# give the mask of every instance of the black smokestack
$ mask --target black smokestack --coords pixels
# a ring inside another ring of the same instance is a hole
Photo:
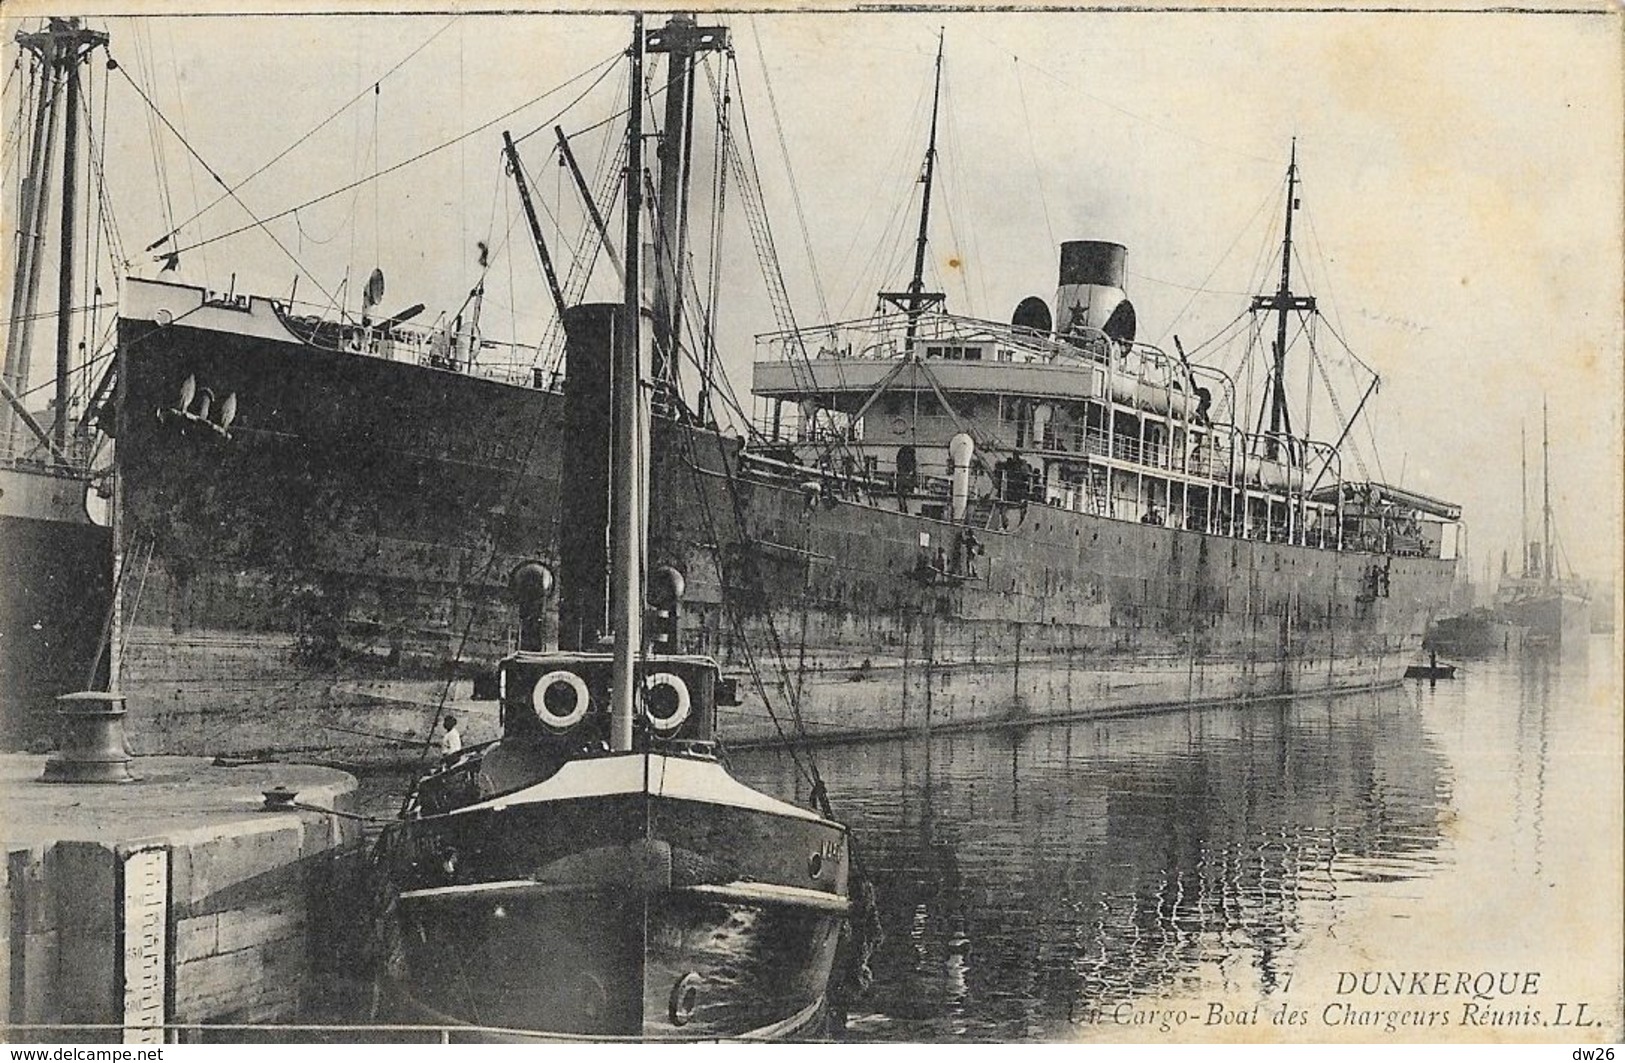
[[[573,651],[598,649],[607,630],[609,482],[611,426],[611,359],[620,305],[597,303],[575,306],[566,311],[565,443],[561,457],[561,482],[568,488],[561,495],[559,511],[559,649]]]

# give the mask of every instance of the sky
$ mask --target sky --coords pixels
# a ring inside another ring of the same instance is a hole
[[[1287,160],[1295,137],[1301,178],[1294,288],[1319,298],[1327,324],[1382,381],[1357,438],[1371,474],[1464,505],[1474,576],[1520,540],[1520,430],[1528,429],[1533,506],[1538,506],[1541,401],[1549,402],[1553,501],[1564,555],[1584,575],[1613,576],[1620,560],[1622,93],[1618,14],[1087,11],[726,15],[769,217],[798,322],[868,314],[876,291],[908,282],[938,31],[944,44],[944,89],[928,273],[956,311],[1005,321],[1023,295],[1053,299],[1058,241],[1090,237],[1123,243],[1143,340],[1191,349],[1234,321],[1252,293],[1272,290]],[[485,333],[535,344],[546,331],[548,299],[500,154],[502,129],[517,136],[559,255],[585,223],[551,151],[555,115],[573,133],[612,115],[623,97],[627,17],[438,13],[410,16],[96,17],[124,74],[98,66],[91,83],[111,203],[132,273],[156,274],[146,246],[178,222],[184,280],[270,294],[323,302],[342,291],[352,312],[373,266],[386,273],[385,310],[426,303],[422,323],[458,308],[480,275],[478,241],[489,245]],[[753,334],[776,328],[742,217],[730,217],[723,238],[722,358],[738,390],[748,389]],[[1322,364],[1347,415],[1370,377],[1323,329]],[[259,227],[254,223],[449,142],[421,160]],[[594,169],[611,126],[575,137],[583,165]],[[197,153],[156,128],[127,73]],[[710,119],[696,145],[696,188],[709,184]],[[1288,389],[1299,404],[1312,367],[1295,348]],[[1314,435],[1336,436],[1335,411],[1314,398]],[[16,161],[7,154],[6,227],[10,247]],[[6,99],[8,153],[20,81],[14,76]],[[188,221],[219,194],[214,174],[239,192]],[[242,180],[308,133],[301,145],[244,185]],[[613,298],[601,267],[589,295]],[[29,21],[6,18],[5,41]]]

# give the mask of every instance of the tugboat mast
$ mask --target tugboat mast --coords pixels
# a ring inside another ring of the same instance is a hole
[[[625,177],[625,262],[624,291],[611,372],[613,428],[611,443],[611,612],[614,636],[612,659],[610,750],[631,751],[635,695],[635,661],[641,642],[641,545],[639,533],[642,459],[639,435],[642,381],[640,260],[641,244],[640,217],[643,205],[642,108],[644,49],[642,14],[634,14],[633,41],[630,52],[630,92],[628,123],[628,152]]]
[[[1254,296],[1250,310],[1274,311],[1277,316],[1276,337],[1273,350],[1271,377],[1272,382],[1268,398],[1270,414],[1270,434],[1266,444],[1267,455],[1273,459],[1278,458],[1281,437],[1292,433],[1285,383],[1285,360],[1289,313],[1293,311],[1315,312],[1316,304],[1313,296],[1294,296],[1291,291],[1292,224],[1297,205],[1296,190],[1297,177],[1296,158],[1296,142],[1293,138],[1290,156],[1280,283],[1276,293],[1268,296]]]
[[[943,36],[939,30],[939,46],[935,63],[935,78],[929,139],[921,182],[923,186],[922,205],[916,245],[916,256],[912,278],[905,292],[881,292],[880,299],[891,303],[908,315],[904,356],[913,358],[919,317],[924,311],[945,301],[945,292],[925,292],[923,275],[928,239],[928,229],[935,165],[943,51]]]

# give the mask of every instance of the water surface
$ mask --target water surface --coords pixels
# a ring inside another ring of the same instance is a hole
[[[822,748],[812,754],[879,894],[885,939],[873,958],[874,985],[852,1016],[852,1036],[884,1040],[1525,1039],[1588,1042],[1621,1034],[1620,732],[1618,679],[1611,645],[1598,640],[1586,664],[1507,656],[1465,663],[1459,680],[1355,694],[999,732]],[[785,752],[735,757],[735,773],[770,792],[806,794],[808,782]]]

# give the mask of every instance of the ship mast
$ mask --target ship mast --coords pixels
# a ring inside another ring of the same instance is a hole
[[[1528,509],[1528,470],[1527,461],[1526,426],[1520,424],[1521,491],[1521,576],[1526,579],[1531,577]]]
[[[687,255],[688,215],[696,54],[727,48],[727,30],[719,26],[697,26],[692,15],[675,14],[661,28],[650,31],[644,44],[648,53],[667,53],[664,130],[659,147],[659,189],[655,210],[656,232],[655,352],[652,376],[656,387],[675,394],[681,341],[684,265]]]
[[[1547,401],[1543,396],[1543,436],[1542,440],[1543,456],[1542,484],[1543,488],[1542,543],[1542,588],[1549,588],[1555,556],[1552,541],[1552,515],[1549,476],[1549,443]]]
[[[628,119],[628,152],[625,176],[625,261],[624,294],[612,356],[613,432],[611,443],[611,612],[614,634],[612,661],[610,749],[619,752],[631,751],[635,695],[635,663],[641,640],[641,563],[640,506],[643,464],[640,435],[641,367],[640,217],[643,205],[642,106],[644,56],[643,17],[634,13],[633,41],[629,55],[631,88]]]
[[[78,149],[81,88],[79,68],[95,48],[106,45],[109,35],[81,26],[77,19],[51,19],[45,29],[31,33],[19,32],[15,38],[20,47],[35,54],[41,74],[28,173],[20,196],[19,225],[29,230],[19,235],[12,301],[11,332],[8,338],[3,379],[10,409],[35,433],[58,461],[65,461],[70,418],[73,289],[75,281]],[[32,323],[38,298],[48,199],[44,186],[49,179],[58,114],[64,109],[55,382],[51,433],[45,437],[22,405],[21,396],[28,388]],[[0,446],[9,449],[12,443],[12,417],[0,418]]]
[[[924,270],[928,239],[928,230],[935,164],[943,53],[943,35],[939,30],[939,46],[935,63],[935,79],[929,138],[922,177],[923,191],[913,276],[905,292],[881,292],[879,297],[906,313],[908,317],[904,356],[913,358],[919,317],[924,311],[945,301],[946,293],[924,291]]]
[[[1313,296],[1294,296],[1291,291],[1292,230],[1294,214],[1299,205],[1296,195],[1297,174],[1296,159],[1296,142],[1293,138],[1289,166],[1280,282],[1277,291],[1269,296],[1254,296],[1251,306],[1252,311],[1272,311],[1276,313],[1276,338],[1274,342],[1270,392],[1267,398],[1270,414],[1270,434],[1266,444],[1267,454],[1272,460],[1278,457],[1281,437],[1292,433],[1285,383],[1285,361],[1289,316],[1292,311],[1315,312],[1316,304]]]

